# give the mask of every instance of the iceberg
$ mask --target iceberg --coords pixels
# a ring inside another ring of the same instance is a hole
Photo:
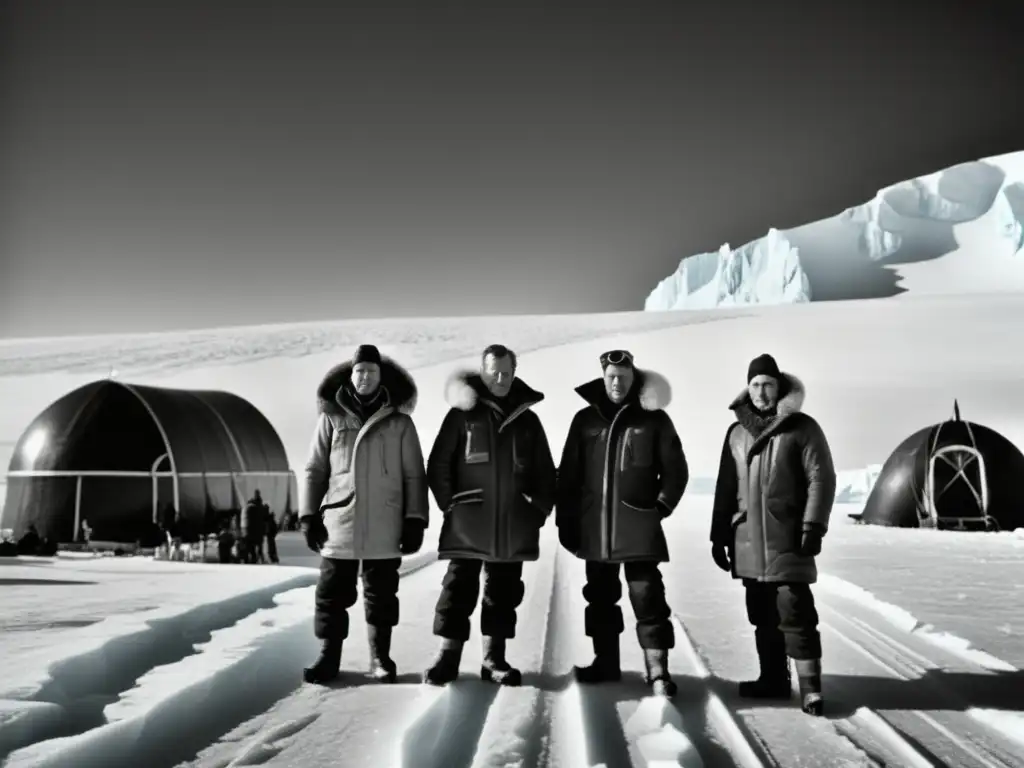
[[[715,253],[705,253],[682,260],[676,272],[660,282],[645,302],[645,309],[695,309],[756,304],[785,304],[811,301],[810,283],[800,263],[799,251],[780,230],[771,229],[767,236],[733,250],[727,242]]]

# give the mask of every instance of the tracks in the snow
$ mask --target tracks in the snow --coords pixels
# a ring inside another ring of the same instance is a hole
[[[146,765],[161,768],[187,759],[225,732],[266,709],[300,686],[302,668],[316,648],[309,625],[315,571],[228,599],[203,605],[170,618],[154,620],[81,656],[62,661],[51,671],[52,679],[31,700],[20,725],[16,717],[0,722],[0,762],[4,768],[58,766]],[[408,559],[403,565],[404,576],[437,562],[432,553]]]
[[[842,644],[847,652],[861,658],[864,676],[874,673],[900,684],[914,683],[925,688],[932,699],[934,708],[927,712],[910,705],[899,706],[899,702],[881,712],[865,707],[858,708],[849,717],[835,721],[836,729],[871,755],[882,765],[898,765],[910,768],[931,768],[935,766],[954,766],[958,768],[1016,768],[1024,763],[1024,748],[1014,743],[1003,733],[971,717],[967,703],[935,674],[940,671],[939,665],[889,632],[882,631],[854,615],[846,615],[832,606],[821,605],[822,630]],[[851,690],[847,695],[853,700],[859,693]]]
[[[673,701],[650,696],[638,670],[626,668],[621,684],[580,686],[572,680],[571,665],[588,661],[589,644],[577,619],[582,566],[554,547],[555,554],[530,567],[542,570],[528,590],[527,602],[521,610],[520,631],[533,631],[530,647],[540,646],[525,665],[520,657],[510,660],[523,666],[524,680],[521,688],[500,688],[479,682],[472,673],[447,689],[423,691],[423,707],[401,737],[401,751],[386,768],[535,768],[635,767],[677,765],[689,768],[774,768],[775,763],[707,685],[708,673],[680,624],[676,628],[681,650],[674,665],[681,692]],[[636,640],[625,634],[624,644]]]
[[[301,668],[317,650],[309,625],[310,591],[286,582],[226,612],[209,611],[177,629],[177,640],[163,639],[164,655],[143,655],[138,644],[123,645],[118,652],[136,660],[114,690],[105,695],[79,675],[63,677],[64,696],[85,701],[106,721],[62,740],[55,731],[37,730],[30,742],[50,741],[14,753],[5,768],[142,764],[159,768],[190,760],[202,768],[259,765],[336,765],[338,754],[367,755],[365,764],[396,768],[561,768],[679,766],[686,768],[774,768],[790,761],[774,758],[772,738],[729,695],[679,619],[674,617],[676,644],[671,665],[680,690],[672,702],[651,696],[642,681],[632,628],[622,636],[624,680],[616,685],[580,686],[571,679],[571,665],[588,661],[592,650],[581,626],[583,566],[547,539],[541,548],[550,554],[525,568],[526,593],[508,660],[523,670],[523,686],[509,689],[480,681],[474,643],[467,647],[460,682],[442,689],[421,686],[417,680],[432,651],[429,625],[441,573],[432,554],[410,558],[403,567],[403,589],[403,628],[411,637],[394,648],[401,673],[397,686],[356,682],[340,689],[300,687]],[[1024,752],[994,728],[972,717],[966,705],[942,684],[935,655],[841,602],[821,601],[822,629],[849,674],[845,678],[826,673],[827,703],[864,702],[824,721],[805,717],[791,704],[793,734],[823,729],[836,741],[829,723],[865,756],[861,764],[886,768],[1009,768],[1024,764]],[[864,697],[864,687],[882,679],[916,686],[932,677],[936,707],[929,709]],[[361,650],[354,645],[345,667],[362,667]],[[147,690],[147,701],[138,700],[138,690]],[[193,643],[210,641],[197,653]],[[542,535],[554,539],[549,525]]]
[[[682,622],[673,617],[677,641],[671,664],[681,691],[672,702],[647,696],[636,670],[626,672],[621,685],[580,686],[570,681],[570,667],[589,656],[578,639],[584,634],[574,616],[579,610],[579,577],[572,559],[557,553],[548,573],[535,585],[532,607],[524,606],[523,621],[539,621],[541,596],[551,589],[544,627],[544,651],[523,688],[486,692],[482,684],[469,681],[438,697],[433,708],[407,732],[407,745],[417,744],[390,768],[497,768],[623,766],[677,765],[692,768],[777,768],[781,763],[773,755],[773,748],[747,722],[719,679],[715,679]],[[924,711],[924,706],[851,706],[845,714],[829,714],[825,720],[809,718],[791,704],[794,725],[836,731],[857,749],[862,764],[885,768],[1013,768],[1024,764],[1024,750],[1004,733],[974,718],[952,690],[934,681],[934,710]],[[940,666],[892,632],[877,628],[883,622],[858,619],[855,612],[841,612],[822,602],[822,630],[862,663],[847,680],[870,680],[880,674],[898,683],[919,682]],[[859,701],[864,688],[846,687],[826,670],[827,702],[833,707]]]

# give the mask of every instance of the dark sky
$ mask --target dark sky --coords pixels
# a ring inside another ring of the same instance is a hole
[[[25,0],[3,3],[0,94],[0,336],[58,335],[351,317],[528,313],[641,309],[647,292],[685,256],[830,215],[872,196],[879,186],[977,157],[1024,149],[1024,62],[1020,42],[1024,19],[1020,2],[829,2],[631,2],[561,11],[515,3],[424,3],[418,11],[387,2],[216,3],[187,1]]]

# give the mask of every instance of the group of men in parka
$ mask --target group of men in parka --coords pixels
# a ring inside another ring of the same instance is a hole
[[[624,630],[620,573],[624,575],[646,667],[646,681],[656,695],[672,696],[676,690],[667,662],[676,640],[659,564],[670,559],[662,522],[678,506],[688,483],[688,464],[676,429],[666,410],[672,389],[661,374],[636,367],[631,353],[619,349],[600,356],[601,375],[574,390],[586,403],[573,417],[557,469],[542,422],[532,408],[545,397],[517,376],[516,353],[498,344],[485,349],[478,371],[458,370],[447,379],[444,395],[449,408],[425,463],[413,419],[419,391],[410,373],[371,345],[362,345],[351,359],[331,370],[318,388],[319,416],[307,464],[301,528],[309,547],[323,558],[315,598],[314,630],[323,647],[318,658],[303,674],[307,683],[327,684],[339,675],[343,645],[349,634],[349,615],[361,580],[373,679],[392,683],[398,674],[390,653],[393,629],[399,624],[399,570],[403,557],[420,551],[428,521],[428,489],[443,514],[437,552],[448,564],[436,604],[433,629],[441,644],[436,660],[423,674],[423,683],[442,686],[456,680],[478,600],[483,648],[480,678],[503,685],[520,685],[523,676],[506,658],[506,641],[515,636],[517,611],[524,597],[523,564],[539,559],[539,533],[554,509],[560,545],[586,564],[584,630],[593,643],[593,662],[573,669],[578,682],[593,684],[621,680],[619,641]],[[817,421],[801,411],[805,389],[799,378],[781,371],[771,355],[760,355],[749,364],[746,388],[729,404],[736,417],[724,439],[712,513],[711,556],[722,570],[743,581],[760,667],[759,678],[738,685],[743,698],[785,700],[791,696],[790,659],[795,660],[803,711],[822,715],[820,634],[811,586],[834,499],[836,479],[829,445]]]

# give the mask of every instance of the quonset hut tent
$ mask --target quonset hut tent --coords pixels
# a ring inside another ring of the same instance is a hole
[[[854,517],[867,524],[901,527],[924,527],[967,530],[1013,530],[1024,525],[1024,455],[1012,442],[992,429],[979,424],[961,420],[958,403],[954,403],[954,419],[919,430],[904,440],[883,465],[862,513]]]
[[[266,417],[246,400],[226,392],[158,388],[105,379],[85,385],[59,398],[34,419],[16,444],[7,475],[7,496],[0,522],[0,529],[11,529],[17,538],[33,523],[41,535],[61,543],[79,539],[82,520],[88,520],[92,540],[128,543],[151,538],[156,522],[175,522],[183,533],[212,532],[224,517],[238,511],[257,488],[278,519],[296,506],[296,482],[280,438]]]

